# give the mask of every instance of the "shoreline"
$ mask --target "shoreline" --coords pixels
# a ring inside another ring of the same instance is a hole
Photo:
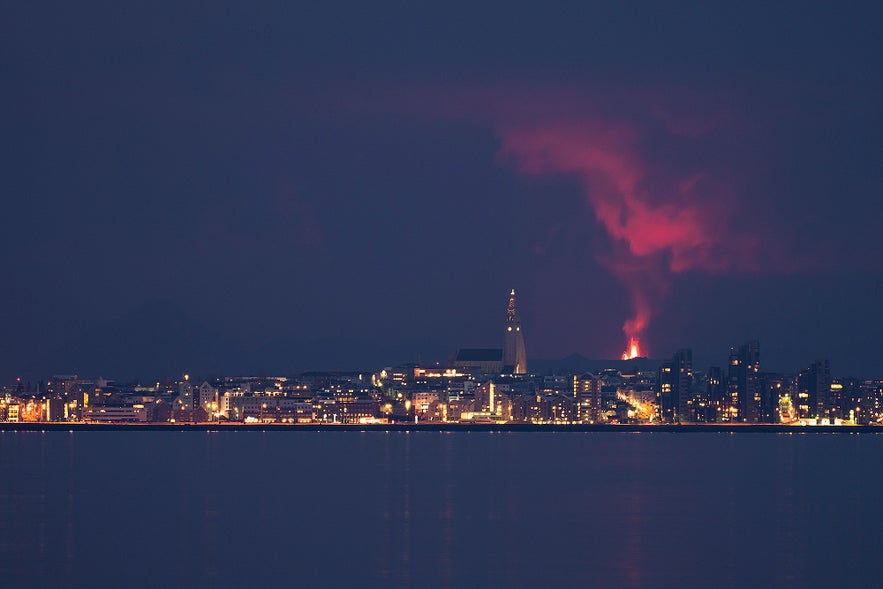
[[[634,433],[753,433],[826,434],[883,434],[883,426],[859,425],[837,425],[797,426],[777,424],[661,424],[657,425],[639,424],[549,424],[514,423],[499,424],[431,423],[362,424],[272,424],[218,423],[79,423],[57,422],[0,422],[0,432],[128,431],[213,432],[231,431],[240,432],[248,431],[331,432],[367,432],[512,433],[601,433],[605,432]]]

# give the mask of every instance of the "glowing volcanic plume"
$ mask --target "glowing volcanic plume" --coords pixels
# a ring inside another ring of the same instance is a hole
[[[641,356],[640,341],[650,322],[652,303],[667,292],[669,275],[691,270],[722,271],[751,264],[755,244],[745,235],[733,235],[724,222],[730,214],[728,186],[715,178],[713,173],[694,169],[692,154],[702,151],[701,137],[709,128],[703,122],[658,115],[638,123],[621,116],[601,116],[585,103],[563,106],[551,100],[539,108],[534,104],[524,112],[497,122],[496,131],[501,142],[500,155],[514,160],[522,172],[530,174],[565,174],[577,178],[597,220],[611,238],[611,250],[598,258],[619,280],[629,293],[632,315],[622,325],[629,347],[621,357],[628,359]],[[657,147],[661,141],[688,155],[678,160]]]
[[[745,198],[735,198],[732,182],[739,179],[728,156],[744,122],[725,98],[672,88],[593,87],[589,85],[531,84],[497,84],[485,81],[456,88],[423,86],[380,96],[378,108],[395,107],[396,116],[407,111],[423,112],[428,108],[435,114],[490,123],[499,142],[498,159],[513,162],[521,173],[532,175],[560,175],[576,179],[595,218],[610,239],[608,249],[594,252],[598,262],[613,274],[624,287],[632,311],[622,325],[629,358],[647,354],[647,335],[656,302],[667,293],[671,275],[692,271],[718,272],[756,269],[760,241],[746,230],[757,231],[758,216],[745,206]]]

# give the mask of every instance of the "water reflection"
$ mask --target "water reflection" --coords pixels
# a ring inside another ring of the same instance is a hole
[[[455,464],[455,458],[453,450],[454,438],[450,432],[442,432],[440,436],[440,442],[443,453],[442,461],[443,469],[443,488],[442,501],[439,507],[440,511],[442,544],[438,559],[438,570],[442,587],[454,587],[454,578],[456,557],[455,552],[455,508],[454,481],[456,477]]]
[[[645,587],[872,587],[879,548],[883,475],[872,465],[883,449],[883,436],[677,434],[281,433],[54,432],[50,433],[0,433],[0,577],[8,587],[235,587],[259,585],[426,587],[526,587],[549,586]]]

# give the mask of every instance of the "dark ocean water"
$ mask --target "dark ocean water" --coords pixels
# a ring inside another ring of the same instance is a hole
[[[558,433],[118,432],[0,432],[0,587],[632,587],[883,587],[883,436],[870,434]]]

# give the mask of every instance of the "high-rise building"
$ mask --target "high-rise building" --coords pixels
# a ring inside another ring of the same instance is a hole
[[[830,400],[832,379],[830,373],[830,365],[828,360],[817,360],[808,368],[800,372],[797,378],[797,396],[798,416],[802,418],[829,417],[832,409]]]
[[[213,412],[217,411],[218,405],[218,390],[212,386],[206,381],[204,381],[198,388],[198,396],[199,398],[198,405],[211,415]]]
[[[730,418],[727,414],[728,404],[727,388],[724,379],[722,369],[717,366],[713,366],[708,369],[706,376],[706,385],[705,394],[707,399],[714,411],[714,417],[708,420],[722,421],[726,421]]]
[[[855,417],[855,412],[862,398],[862,384],[859,379],[851,377],[832,379],[830,390],[831,391],[830,402],[835,411],[834,415],[843,419],[850,419],[850,417]],[[849,415],[852,410],[853,416]]]
[[[758,422],[761,411],[761,399],[758,376],[760,369],[760,360],[759,343],[753,340],[730,350],[728,372],[728,389],[731,407],[736,409],[736,420],[744,422]]]
[[[527,366],[526,353],[522,328],[521,321],[516,309],[515,291],[513,288],[510,293],[505,324],[503,355],[503,371],[508,373],[517,374],[523,374],[527,373]]]
[[[475,387],[474,400],[474,412],[494,413],[496,406],[496,390],[495,383],[491,380],[479,384]]]
[[[692,351],[688,349],[683,349],[676,352],[670,360],[662,364],[658,371],[656,389],[657,399],[661,420],[669,422],[675,422],[691,420],[688,403],[691,397],[693,375],[692,362]]]
[[[196,405],[194,395],[194,388],[193,384],[189,379],[189,375],[185,374],[182,380],[178,382],[178,394],[175,400],[176,408],[181,408],[187,411],[193,410]]]
[[[601,419],[601,395],[602,383],[601,379],[587,373],[581,376],[575,375],[572,377],[573,381],[573,397],[577,404],[577,409],[580,419],[592,423],[599,423]]]
[[[787,394],[788,386],[788,382],[783,374],[779,373],[774,373],[762,372],[758,374],[758,389],[760,396],[760,411],[758,417],[758,421],[765,423],[778,423],[782,421],[781,404],[783,397]]]

